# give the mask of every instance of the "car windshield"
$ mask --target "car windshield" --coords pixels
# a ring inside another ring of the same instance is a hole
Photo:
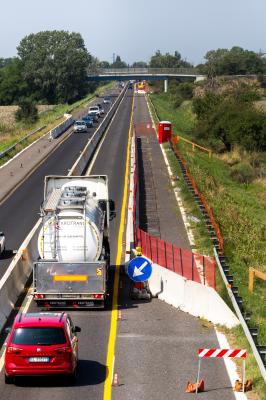
[[[62,328],[46,327],[37,328],[33,327],[28,327],[26,328],[19,328],[15,329],[12,340],[12,344],[25,345],[53,345],[62,344],[66,343],[66,339],[64,331]]]
[[[90,111],[98,111],[98,107],[92,107],[91,106]]]
[[[84,122],[80,121],[79,121],[74,124],[76,125],[84,125]]]

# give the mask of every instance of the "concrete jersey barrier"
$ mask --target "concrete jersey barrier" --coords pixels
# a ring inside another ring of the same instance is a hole
[[[203,318],[215,324],[220,324],[224,325],[228,328],[234,327],[240,324],[239,320],[214,289],[193,281],[188,280],[177,274],[158,265],[153,263],[153,272],[149,282],[149,286],[153,296],[155,296],[173,306],[196,317]]]
[[[58,137],[68,129],[74,122],[74,120],[70,114],[64,114],[64,117],[67,119],[61,123],[51,130],[50,131],[50,138],[52,138],[54,139]]]

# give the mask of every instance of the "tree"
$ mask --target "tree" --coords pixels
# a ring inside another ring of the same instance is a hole
[[[120,56],[118,55],[117,54],[115,62],[112,64],[112,68],[126,68],[127,66],[127,64],[123,61],[122,61]]]
[[[166,55],[161,54],[160,50],[157,50],[155,54],[151,58],[149,66],[152,68],[178,68],[183,67],[187,68],[192,66],[191,64],[184,60],[182,60],[180,53],[177,51],[174,52],[174,56],[169,53],[164,54]]]
[[[200,66],[202,72],[207,74],[218,75],[233,75],[256,74],[266,72],[266,64],[265,59],[263,53],[256,53],[252,51],[246,50],[240,47],[236,46],[229,49],[220,49],[208,51],[205,56],[206,62],[205,64]]]
[[[107,61],[100,61],[99,63],[99,67],[102,68],[110,68],[110,63]]]
[[[199,137],[207,139],[211,143],[213,139],[217,145],[217,141],[223,144],[225,150],[230,151],[232,146],[236,144],[249,151],[266,151],[266,114],[255,109],[251,100],[247,102],[247,98],[243,98],[236,95],[225,96],[223,95],[217,95],[212,92],[207,92],[204,96],[193,99],[193,108],[198,118],[198,124],[196,128],[196,132]]]
[[[38,112],[37,108],[33,102],[28,98],[24,98],[19,101],[19,109],[16,111],[15,116],[16,120],[18,121],[31,122],[35,122],[38,118]]]
[[[91,57],[85,47],[83,39],[79,33],[71,33],[64,31],[44,31],[36,34],[31,34],[22,39],[17,49],[21,61],[23,66],[23,76],[35,97],[42,100],[46,100],[50,103],[64,102],[71,102],[83,96],[87,91],[87,69],[91,61]]]
[[[146,62],[142,61],[136,61],[138,62],[134,62],[132,65],[133,68],[147,68],[147,66],[148,66]]]
[[[27,84],[23,78],[23,66],[21,61],[17,58],[13,58],[4,68],[0,69],[0,105],[7,105],[16,104],[20,98],[24,96],[24,97],[29,95],[29,88]]]
[[[0,69],[3,68],[4,68],[13,62],[14,58],[0,58]]]

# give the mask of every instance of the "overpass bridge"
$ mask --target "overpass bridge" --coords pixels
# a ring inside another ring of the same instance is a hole
[[[87,77],[89,81],[98,81],[117,80],[121,81],[126,80],[164,80],[164,89],[167,93],[169,79],[188,79],[196,81],[204,80],[206,76],[201,74],[196,68],[133,68],[129,67],[127,68],[113,69],[113,68],[89,70]]]

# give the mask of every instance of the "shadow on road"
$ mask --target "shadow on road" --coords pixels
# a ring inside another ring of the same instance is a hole
[[[66,376],[58,376],[36,377],[18,377],[15,381],[15,385],[19,387],[59,387],[78,386],[76,387],[98,385],[105,381],[107,375],[107,367],[99,362],[91,360],[79,360],[77,379],[75,383],[71,383],[70,379]]]

